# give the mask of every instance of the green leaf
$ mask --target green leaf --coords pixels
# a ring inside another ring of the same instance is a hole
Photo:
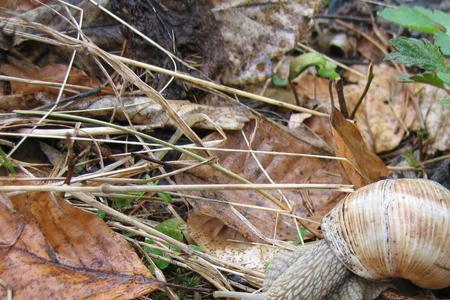
[[[443,80],[438,77],[437,74],[431,73],[426,72],[426,73],[417,74],[410,77],[406,74],[401,74],[401,78],[402,82],[410,83],[413,82],[418,82],[428,84],[435,86],[439,88],[443,88],[444,84]]]
[[[446,105],[449,105],[450,107],[450,98],[446,98],[440,101],[442,102],[442,103]]]
[[[304,240],[305,237],[308,232],[308,230],[306,228],[302,227],[300,229],[300,236],[296,238],[293,242],[294,245],[298,245],[300,244],[302,240]]]
[[[446,85],[450,86],[450,73],[439,72],[438,74],[437,72],[437,77],[443,81]]]
[[[106,217],[106,212],[103,210],[99,209],[96,214],[98,217],[104,220]]]
[[[194,251],[200,252],[204,252],[200,246],[193,244],[189,244],[188,247],[189,248]]]
[[[332,80],[336,80],[340,78],[340,75],[333,69],[320,68],[317,70],[317,74],[321,77],[323,77]]]
[[[184,236],[181,230],[182,227],[185,223],[181,220],[177,218],[172,218],[162,222],[156,226],[155,227],[157,230],[179,241],[183,241],[184,237]]]
[[[169,255],[158,249],[152,248],[153,247],[144,246],[143,249],[144,251],[163,257],[170,259],[170,255]],[[166,268],[170,265],[170,261],[162,260],[164,259],[154,258],[152,256],[152,260],[155,264],[160,270],[164,270]],[[151,244],[156,244],[153,240],[146,238],[144,243]],[[150,271],[154,271],[150,266]]]
[[[432,19],[426,15],[424,15],[422,11],[418,9],[405,6],[401,6],[398,8],[386,8],[377,14],[387,20],[405,27],[412,29],[417,30],[428,33],[434,33],[438,31],[438,27],[434,25],[434,23]]]
[[[6,153],[5,153],[1,147],[0,148],[0,166],[3,166],[10,174],[14,174],[16,173],[12,163],[10,159],[8,158]]]
[[[289,71],[289,78],[288,76],[289,81],[293,80],[295,78],[308,68],[312,66],[317,66],[321,65],[325,66],[326,61],[324,57],[324,56],[319,53],[315,52],[310,52],[301,55],[293,59],[290,64]]]
[[[127,232],[125,233],[124,234],[124,235],[130,238],[134,238],[133,237],[137,236],[137,234],[132,232]]]
[[[428,41],[411,38],[399,37],[390,41],[395,47],[397,51],[388,54],[385,60],[393,60],[400,64],[407,64],[416,65],[428,71],[446,71],[445,60],[438,48]]]
[[[118,210],[121,210],[127,207],[132,206],[130,205],[134,202],[131,199],[127,198],[114,198],[112,199],[114,207]]]
[[[429,18],[434,22],[442,26],[446,29],[447,32],[450,32],[450,15],[442,11],[438,10],[431,11],[422,7],[416,7],[414,8],[417,12],[418,11]]]
[[[416,167],[418,166],[418,162],[414,154],[412,149],[407,149],[404,154],[403,156],[404,156],[408,165],[412,167]]]
[[[441,31],[440,31],[435,34],[435,45],[440,48],[440,49],[444,55],[450,55],[450,35],[447,34]]]
[[[276,75],[275,75],[273,76],[272,77],[272,85],[276,86],[277,87],[284,87],[288,86],[289,83],[287,79],[282,78]]]
[[[171,195],[167,193],[163,192],[158,192],[157,195],[166,203],[171,203],[173,199]]]

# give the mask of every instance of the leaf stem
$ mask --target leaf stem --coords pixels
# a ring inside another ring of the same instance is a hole
[[[374,78],[373,68],[373,64],[371,63],[369,66],[367,78],[368,78],[366,85],[363,92],[358,101],[355,107],[350,116],[350,120],[351,118],[353,120],[355,116],[367,93]]]

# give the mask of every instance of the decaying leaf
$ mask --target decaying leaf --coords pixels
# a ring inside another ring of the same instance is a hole
[[[1,0],[0,2],[0,6],[7,9],[13,9],[16,11],[26,11],[34,8],[44,4],[50,2],[50,0],[35,1],[31,0]]]
[[[6,64],[0,65],[0,72],[5,75],[27,79],[33,80],[37,80],[62,83],[68,69],[66,65],[56,64],[47,65],[41,68],[37,66],[26,66],[28,65],[21,66]],[[11,81],[11,90],[13,94],[19,93],[24,94],[34,94],[38,92],[43,92],[53,94],[58,94],[58,88],[52,88],[45,86],[33,85],[26,83]],[[68,83],[87,86],[90,87],[96,87],[100,86],[100,82],[96,79],[88,76],[84,71],[76,68],[71,68]]]
[[[373,70],[375,77],[367,94],[355,117],[356,124],[369,148],[377,153],[389,151],[397,147],[404,136],[408,128],[412,126],[417,117],[417,113],[411,101],[408,101],[407,87],[399,82],[398,71],[386,64],[374,66]],[[349,80],[358,82],[356,85],[348,85],[344,86],[344,90],[346,101],[349,111],[353,110],[366,85],[367,79],[350,75]],[[363,73],[367,72],[361,68],[356,68]]]
[[[216,125],[227,130],[234,130],[241,129],[248,120],[245,109],[241,106],[225,106],[217,107],[192,103],[188,101],[176,100],[167,100],[178,115],[184,120],[188,121],[195,121],[192,127],[197,128],[214,130]],[[174,127],[174,124],[165,111],[156,101],[146,97],[123,97],[121,100],[131,121],[135,124],[148,124],[151,128],[166,127],[164,126]],[[113,109],[119,106],[117,98],[113,96],[105,96],[92,100],[88,100],[73,104],[70,108],[80,110],[88,110],[87,114],[96,117],[102,117],[109,119]],[[117,120],[126,121],[123,111],[119,109],[115,115]],[[210,121],[214,122],[213,125]]]
[[[330,118],[333,134],[335,141],[335,154],[338,156],[347,158],[348,161],[341,162],[343,168],[350,182],[358,188],[379,180],[383,176],[387,176],[389,172],[383,161],[375,154],[368,149],[357,127],[345,118],[340,111],[335,108],[333,108]]]
[[[195,195],[222,201],[218,202],[190,199],[190,201],[200,213],[216,218],[236,230],[246,238],[253,241],[275,237],[284,240],[294,240],[299,236],[292,217],[279,215],[276,212],[258,209],[257,207],[279,209],[274,204],[254,191],[244,191],[226,190],[224,191],[205,191],[192,193]],[[340,167],[336,160],[255,153],[258,161],[267,172],[273,181],[277,183],[346,183],[340,174]],[[286,129],[263,118],[257,118],[246,124],[242,132],[227,132],[228,139],[221,147],[225,148],[250,150],[242,136],[244,133],[250,143],[251,150],[257,150],[330,155],[324,151],[298,139]],[[284,194],[292,206],[293,214],[313,220],[312,226],[318,228],[318,223],[324,214],[332,207],[340,193],[328,190],[283,190]],[[211,151],[217,158],[219,163],[225,167],[255,183],[266,183],[270,182],[262,171],[253,157],[250,153],[239,153],[215,151]],[[193,169],[192,173],[184,173],[177,176],[177,182],[181,184],[210,183],[235,183],[233,180],[220,173],[213,171],[208,165]],[[233,206],[228,203],[233,203],[256,206],[253,208],[249,207]],[[218,134],[211,134],[205,140],[217,139]],[[276,191],[270,191],[273,196],[280,199],[280,194]]]
[[[415,84],[415,89],[417,92],[417,96],[419,100],[420,108],[431,144],[430,153],[434,153],[437,151],[445,151],[450,149],[450,107],[440,101],[447,96],[446,91],[429,85]]]
[[[260,81],[265,79],[272,74],[272,63],[271,59],[276,58],[295,47],[295,43],[305,34],[309,26],[307,18],[312,16],[316,1],[289,1],[281,4],[277,1],[267,1],[263,4],[250,1],[238,4],[228,1],[214,0],[215,9],[213,8],[214,16],[221,24],[221,30],[225,44],[225,49],[233,65],[230,74],[224,79],[227,84],[241,84]]]
[[[207,252],[222,260],[235,263],[247,268],[264,272],[265,268],[265,262],[269,262],[277,251],[277,248],[270,245],[250,243],[236,231],[226,225],[219,219],[196,212],[192,212],[189,216],[187,224],[190,237]]]
[[[162,285],[149,278],[150,273],[130,246],[116,233],[110,230],[100,218],[74,207],[58,196],[42,192],[24,194],[7,199],[2,195],[3,201],[0,201],[0,238],[2,245],[0,249],[0,278],[10,286],[16,299],[131,299],[149,293]],[[5,299],[6,289],[0,288],[0,297]]]

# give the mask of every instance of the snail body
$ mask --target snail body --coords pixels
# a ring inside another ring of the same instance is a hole
[[[368,185],[349,195],[327,214],[322,221],[324,239],[305,252],[300,252],[278,269],[276,262],[269,272],[268,280],[265,284],[265,293],[257,294],[238,295],[231,292],[217,292],[216,296],[256,300],[306,299],[317,300],[323,299],[358,300],[375,299],[382,292],[390,287],[390,279],[402,278],[410,281],[420,287],[428,289],[440,289],[450,286],[450,191],[435,182],[422,179],[388,179]]]

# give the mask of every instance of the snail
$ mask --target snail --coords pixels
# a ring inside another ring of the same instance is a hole
[[[422,288],[429,289],[442,289],[450,286],[450,191],[434,181],[422,179],[389,179],[370,184],[350,194],[335,206],[323,219],[321,227],[325,238],[308,249],[280,255],[274,259],[266,274],[263,293],[255,294],[221,291],[215,292],[214,297],[231,297],[250,300],[267,300],[300,299],[318,300],[323,299],[356,300],[374,299],[391,286],[390,281],[396,278],[405,279]]]

